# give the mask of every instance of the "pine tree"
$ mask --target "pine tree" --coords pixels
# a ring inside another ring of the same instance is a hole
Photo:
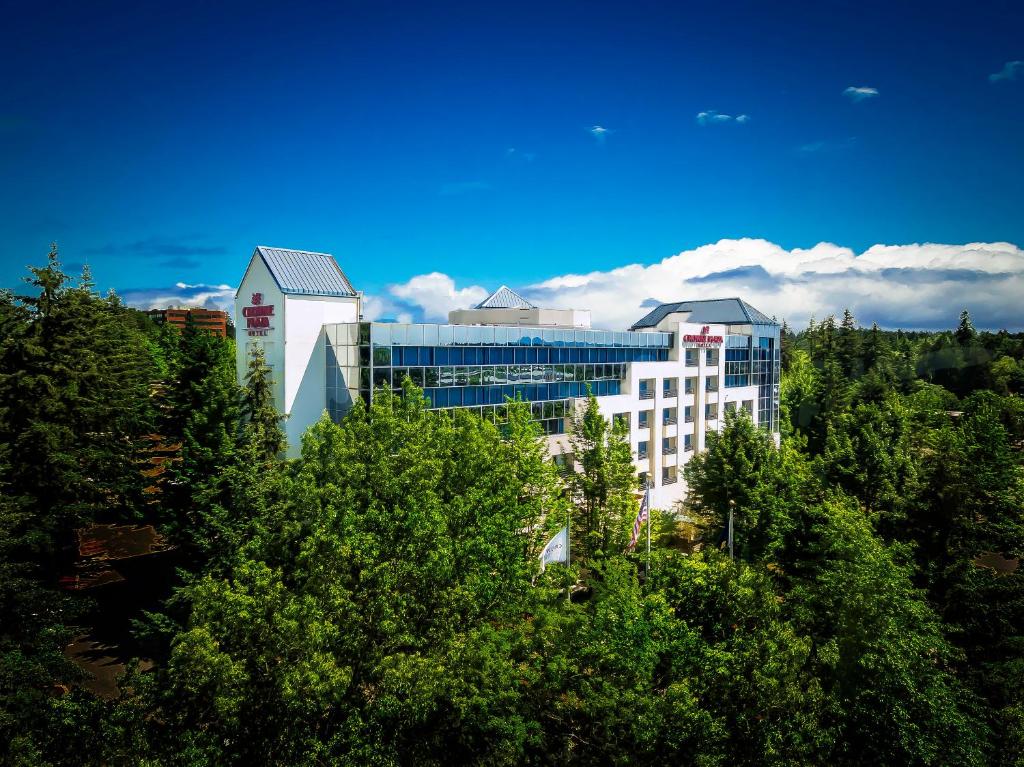
[[[957,342],[962,347],[970,346],[975,342],[977,335],[968,310],[965,309],[961,312],[959,324],[954,334]]]
[[[840,364],[844,375],[851,379],[859,376],[861,369],[861,342],[855,319],[849,309],[845,309],[839,332],[838,347],[837,351]]]
[[[877,324],[873,322],[870,330],[864,342],[862,355],[864,371],[869,372],[882,362],[888,356],[888,347],[880,329]]]
[[[201,499],[210,497],[208,483],[231,464],[240,429],[240,393],[235,378],[235,365],[230,343],[188,320],[179,340],[179,366],[169,394],[171,406],[166,419],[165,437],[181,441],[180,459],[173,468],[174,480],[163,501],[168,532],[186,553],[196,554],[201,545],[197,538],[203,529]]]
[[[262,349],[257,347],[253,352],[249,362],[245,386],[242,396],[243,440],[254,440],[258,441],[258,454],[269,460],[281,453],[285,447],[285,438],[281,426],[282,416],[274,404],[273,385]]]

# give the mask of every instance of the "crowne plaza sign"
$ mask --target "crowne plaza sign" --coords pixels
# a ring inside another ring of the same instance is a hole
[[[699,334],[685,334],[683,337],[683,343],[692,344],[698,347],[708,347],[720,345],[725,341],[722,335],[709,335],[710,326],[703,326]]]
[[[263,305],[263,293],[256,292],[251,295],[251,306],[242,308],[242,313],[246,320],[246,328],[248,336],[266,336],[272,328],[271,319],[274,315],[274,305]]]

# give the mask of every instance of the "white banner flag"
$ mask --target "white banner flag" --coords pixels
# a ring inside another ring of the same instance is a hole
[[[540,555],[541,567],[542,573],[548,563],[565,563],[567,559],[567,540],[568,530],[564,526],[546,545]]]

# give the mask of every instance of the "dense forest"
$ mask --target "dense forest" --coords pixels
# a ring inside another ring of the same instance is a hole
[[[851,313],[783,331],[782,446],[735,411],[684,471],[691,492],[684,508],[655,510],[652,555],[627,550],[640,490],[625,431],[601,419],[593,398],[572,421],[577,472],[553,464],[523,403],[509,403],[501,420],[429,412],[411,383],[400,397],[384,392],[336,425],[325,417],[306,432],[299,459],[283,460],[281,426],[262,359],[254,358],[243,386],[236,384],[233,342],[196,329],[160,327],[81,277],[65,276],[54,251],[45,266],[31,270],[24,291],[0,293],[0,761],[12,765],[396,765],[401,764],[1024,765],[1024,472],[1024,335],[975,331],[966,312],[952,332],[893,332],[859,327]],[[101,634],[118,647],[122,670],[112,691],[90,689],[88,658],[68,651],[77,638]],[[111,564],[85,543],[108,530],[155,531],[146,555]],[[539,570],[537,554],[571,518],[572,564]],[[735,559],[720,546],[728,513],[735,516]]]

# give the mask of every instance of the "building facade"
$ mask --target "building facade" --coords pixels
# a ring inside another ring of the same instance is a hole
[[[145,313],[157,324],[168,324],[183,330],[189,321],[193,322],[198,328],[207,330],[223,338],[227,335],[228,312],[221,310],[212,310],[200,308],[170,308],[149,310]]]
[[[627,330],[590,329],[587,311],[537,308],[504,286],[478,306],[451,312],[449,324],[364,322],[359,315],[358,296],[347,281],[327,284],[300,276],[313,254],[278,250],[270,261],[258,247],[237,295],[240,375],[253,344],[264,346],[284,408],[290,449],[294,451],[304,430],[325,410],[339,421],[358,397],[369,403],[378,388],[399,389],[406,376],[422,389],[431,409],[471,409],[484,417],[497,418],[507,398],[528,400],[553,455],[567,457],[571,450],[566,430],[573,411],[592,391],[604,416],[627,422],[637,470],[652,486],[652,503],[666,509],[686,494],[681,469],[693,454],[704,449],[707,432],[721,428],[726,409],[743,408],[759,426],[778,434],[779,325],[738,298],[683,302],[659,306]],[[315,284],[321,288],[320,303],[339,305],[312,313],[307,306],[292,314],[304,299],[295,290]],[[273,320],[248,329],[256,306],[265,306],[270,296],[272,309],[254,312]]]

